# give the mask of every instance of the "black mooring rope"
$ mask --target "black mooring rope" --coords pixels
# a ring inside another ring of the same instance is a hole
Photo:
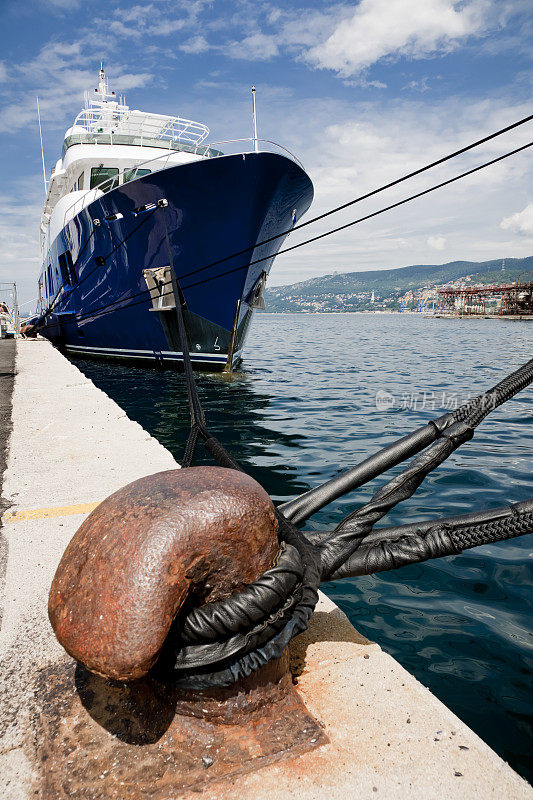
[[[533,381],[533,358],[492,388],[453,412],[437,419],[358,466],[375,476],[415,453],[420,453],[404,471],[378,490],[370,501],[344,519],[333,532],[305,535],[279,509],[275,510],[279,528],[280,550],[273,567],[241,592],[227,599],[192,610],[181,622],[178,637],[166,641],[164,663],[171,664],[177,687],[199,689],[228,685],[249,675],[272,659],[279,658],[291,639],[306,628],[316,604],[321,581],[366,574],[446,555],[459,553],[464,549],[533,532],[533,502],[475,515],[417,524],[415,530],[389,529],[373,530],[373,525],[397,504],[411,496],[427,475],[473,435],[475,427],[493,410]],[[227,450],[208,430],[199,397],[189,353],[189,344],[181,304],[176,302],[176,313],[191,419],[191,430],[186,449],[186,466],[191,465],[199,438],[220,467],[243,470]],[[171,261],[171,273],[176,299],[182,295]],[[330,501],[322,494],[319,507]],[[330,498],[340,495],[336,485]]]
[[[429,559],[458,554],[467,549],[513,538],[533,532],[533,499],[509,506],[484,512],[390,528],[378,529],[351,555],[341,567],[328,576],[329,580],[366,575],[424,561]]]

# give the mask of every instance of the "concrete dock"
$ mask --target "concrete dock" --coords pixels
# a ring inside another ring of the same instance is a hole
[[[0,341],[0,470],[2,466],[2,445],[9,436],[3,475],[3,521],[0,537],[0,792],[1,800],[55,800],[72,797],[88,800],[139,797],[163,800],[186,798],[265,800],[329,800],[353,798],[448,800],[533,798],[533,789],[449,710],[388,655],[353,629],[345,615],[323,594],[308,631],[291,644],[291,660],[298,693],[328,741],[309,751],[265,762],[249,753],[241,768],[203,782],[185,789],[180,781],[178,753],[165,753],[164,780],[156,784],[149,764],[162,746],[157,740],[141,745],[117,743],[113,733],[102,729],[98,735],[106,746],[95,750],[88,714],[78,700],[72,661],[57,643],[47,618],[47,594],[62,553],[77,528],[95,506],[109,494],[136,478],[177,466],[173,456],[44,340],[19,340],[15,343]],[[121,759],[127,748],[135,750],[139,770],[126,780]],[[67,733],[62,732],[63,710],[69,707],[74,723]],[[61,776],[54,785],[48,781],[53,771]]]

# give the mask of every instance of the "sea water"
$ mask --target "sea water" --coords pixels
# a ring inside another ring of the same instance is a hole
[[[277,502],[285,501],[324,481],[424,423],[494,385],[508,373],[532,357],[533,323],[495,320],[436,320],[410,314],[260,314],[255,315],[241,368],[231,376],[199,374],[198,385],[209,428]],[[344,610],[354,625],[400,662],[525,777],[533,779],[528,757],[533,749],[532,535],[474,549],[462,554],[372,576],[327,583],[321,588]],[[415,495],[388,515],[380,525],[391,525],[496,507],[533,497],[533,393],[531,387],[491,414],[478,428],[474,437],[428,477]],[[86,374],[181,461],[189,423],[183,376],[170,372],[85,360],[75,360]],[[385,476],[337,501],[313,517],[305,527],[328,530],[368,498],[385,481]],[[211,463],[200,446],[198,463]],[[395,467],[386,477],[399,473],[401,467]]]

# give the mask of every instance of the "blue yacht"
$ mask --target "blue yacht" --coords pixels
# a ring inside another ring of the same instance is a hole
[[[110,90],[102,67],[98,88],[85,96],[85,106],[65,135],[62,155],[51,175],[40,226],[42,266],[38,287],[38,314],[40,333],[68,352],[177,366],[182,360],[177,334],[176,303],[182,306],[194,366],[206,369],[230,369],[239,363],[254,307],[264,307],[263,294],[270,267],[286,235],[310,206],[313,196],[312,182],[297,159],[281,147],[257,139],[254,102],[254,136],[250,139],[208,145],[209,128],[192,120],[132,110]],[[224,154],[218,147],[234,151]]]

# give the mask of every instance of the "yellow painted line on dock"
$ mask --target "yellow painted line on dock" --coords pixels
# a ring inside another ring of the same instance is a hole
[[[21,521],[35,519],[73,515],[92,512],[101,502],[94,502],[92,503],[85,503],[67,506],[34,509],[23,511],[19,511],[7,512],[4,517],[4,522]]]

